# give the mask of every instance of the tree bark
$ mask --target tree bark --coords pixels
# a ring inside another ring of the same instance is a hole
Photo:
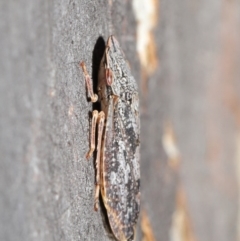
[[[240,6],[239,1],[211,1],[204,0],[199,2],[170,0],[149,0],[146,5],[144,0],[75,1],[3,0],[0,3],[0,74],[0,194],[0,240],[7,241],[99,240],[112,240],[106,229],[104,214],[93,210],[94,194],[95,167],[93,159],[87,161],[85,156],[89,148],[90,111],[98,106],[87,101],[84,78],[78,62],[84,61],[93,79],[96,91],[98,67],[108,35],[114,34],[119,41],[139,86],[141,109],[141,187],[142,198],[141,215],[138,223],[136,240],[147,241],[209,241],[219,241],[240,240],[239,206],[240,120],[240,86],[239,82],[240,46],[239,22]],[[141,48],[141,40],[146,44]]]

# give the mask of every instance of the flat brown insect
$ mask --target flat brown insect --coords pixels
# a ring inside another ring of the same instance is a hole
[[[86,69],[85,62],[80,64],[83,70],[85,78],[88,94],[92,102],[100,101],[101,105],[101,111],[94,110],[92,114],[92,119],[90,149],[87,155],[87,159],[91,157],[95,149],[95,140],[97,132],[96,178],[95,202],[94,207],[97,212],[99,204],[99,193],[101,192],[104,205],[106,209],[111,229],[117,240],[122,241],[133,240],[136,225],[140,209],[140,190],[139,146],[140,144],[139,138],[140,132],[139,107],[139,100],[136,81],[132,75],[123,53],[116,38],[110,36],[107,42],[104,55],[101,61],[98,77],[98,96],[93,92],[92,81]]]

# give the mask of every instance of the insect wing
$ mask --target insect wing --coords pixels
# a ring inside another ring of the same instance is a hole
[[[137,93],[134,93],[135,98],[132,99],[132,103],[128,103],[119,98],[110,98],[109,105],[108,114],[104,139],[103,156],[103,173],[104,193],[103,197],[105,205],[107,209],[108,216],[111,227],[114,234],[119,240],[126,240],[134,235],[134,228],[139,215],[140,205],[140,194],[139,190],[140,182],[139,157],[139,118],[137,106],[138,108],[138,98]]]

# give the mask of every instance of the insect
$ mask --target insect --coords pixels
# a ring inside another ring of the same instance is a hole
[[[114,36],[109,36],[103,57],[101,61],[98,76],[98,95],[94,93],[92,81],[88,73],[84,61],[80,64],[83,70],[88,94],[92,102],[100,101],[101,107],[101,111],[93,110],[92,119],[90,141],[90,149],[87,155],[87,159],[91,157],[95,149],[95,143],[97,143],[96,150],[96,184],[94,206],[95,210],[98,211],[99,201],[99,192],[101,194],[111,228],[112,231],[117,240],[122,241],[133,240],[137,221],[140,209],[140,178],[139,155],[139,149],[140,143],[139,139],[140,131],[139,108],[139,100],[136,81],[132,75],[118,42]]]

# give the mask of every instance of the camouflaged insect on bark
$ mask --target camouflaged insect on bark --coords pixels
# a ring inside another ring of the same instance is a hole
[[[87,89],[92,102],[100,101],[101,105],[101,109],[100,113],[96,110],[93,111],[91,131],[91,148],[87,155],[87,159],[92,155],[95,149],[96,131],[97,126],[97,144],[96,169],[95,210],[98,210],[99,196],[99,190],[100,190],[107,213],[112,232],[119,241],[125,241],[134,239],[134,233],[140,209],[140,194],[139,190],[140,186],[139,149],[140,122],[139,121],[139,100],[136,82],[132,75],[128,65],[117,41],[112,35],[108,40],[103,58],[100,65],[98,80],[98,97],[93,91],[91,79],[83,62],[81,64],[85,77]]]
[[[139,190],[140,186],[139,149],[140,122],[139,119],[139,100],[136,82],[125,59],[124,55],[116,39],[111,35],[108,40],[105,52],[100,66],[98,92],[101,105],[101,110],[106,114],[105,130],[103,136],[102,154],[101,163],[101,192],[113,233],[118,240],[128,240],[134,238],[134,231],[140,211],[140,194]]]

